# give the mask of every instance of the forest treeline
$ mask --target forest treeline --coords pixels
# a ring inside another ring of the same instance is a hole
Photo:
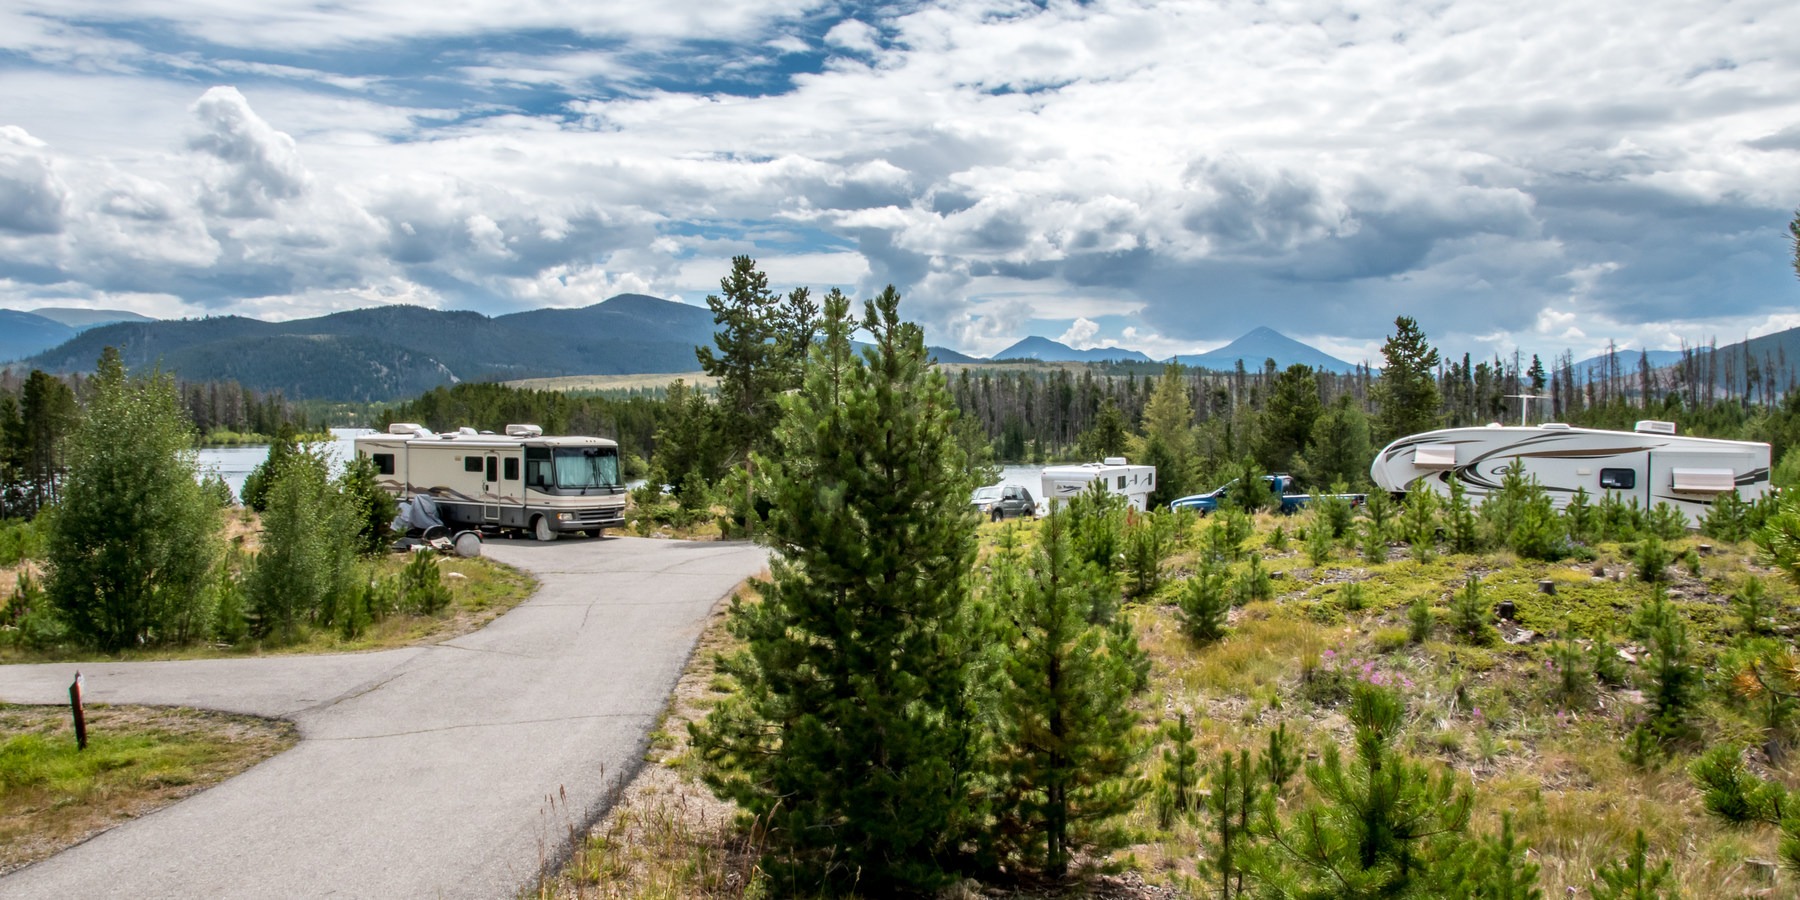
[[[0,518],[30,518],[58,497],[67,466],[66,446],[94,395],[93,376],[81,374],[58,376],[35,369],[23,374],[11,369],[0,369]],[[266,442],[277,435],[305,433],[323,427],[304,407],[287,400],[280,391],[258,392],[234,382],[181,382],[169,379],[170,389],[196,440],[202,443]]]

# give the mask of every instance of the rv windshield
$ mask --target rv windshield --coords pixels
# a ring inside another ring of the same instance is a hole
[[[557,448],[553,451],[555,482],[557,488],[567,490],[581,490],[597,488],[616,489],[619,485],[618,459],[616,449],[608,447],[591,448]]]

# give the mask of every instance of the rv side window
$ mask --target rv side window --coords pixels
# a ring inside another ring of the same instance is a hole
[[[465,472],[477,473],[482,471],[483,467],[482,458],[478,456],[471,455],[464,458]]]
[[[529,487],[548,488],[552,481],[552,474],[551,454],[549,448],[535,447],[527,447],[525,451],[526,463],[526,482]]]
[[[1622,490],[1635,489],[1635,470],[1626,468],[1604,468],[1600,470],[1599,482],[1601,489]]]
[[[504,459],[504,480],[515,481],[519,479],[519,459],[512,457]]]
[[[387,453],[372,454],[372,459],[379,475],[391,475],[395,473],[395,454]]]
[[[1117,488],[1122,491],[1126,486],[1127,481],[1124,475],[1117,476]]]
[[[490,482],[498,480],[498,466],[496,457],[490,456],[485,458],[485,480]]]

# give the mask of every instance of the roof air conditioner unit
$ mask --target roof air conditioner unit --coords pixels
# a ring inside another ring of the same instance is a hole
[[[508,424],[505,428],[505,434],[510,437],[538,437],[542,435],[542,428],[536,425],[528,424]]]
[[[426,430],[421,425],[414,423],[391,423],[387,432],[392,435],[417,435]]]
[[[1634,430],[1640,433],[1670,435],[1676,435],[1676,426],[1674,422],[1655,420],[1638,420],[1635,425]]]
[[[1127,464],[1127,461],[1125,457],[1106,457],[1103,462],[1106,466],[1123,466]]]

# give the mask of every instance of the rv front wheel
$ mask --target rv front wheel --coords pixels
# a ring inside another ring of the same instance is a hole
[[[554,541],[557,536],[551,527],[548,518],[543,516],[533,518],[532,526],[533,534],[538,541],[545,542]]]

